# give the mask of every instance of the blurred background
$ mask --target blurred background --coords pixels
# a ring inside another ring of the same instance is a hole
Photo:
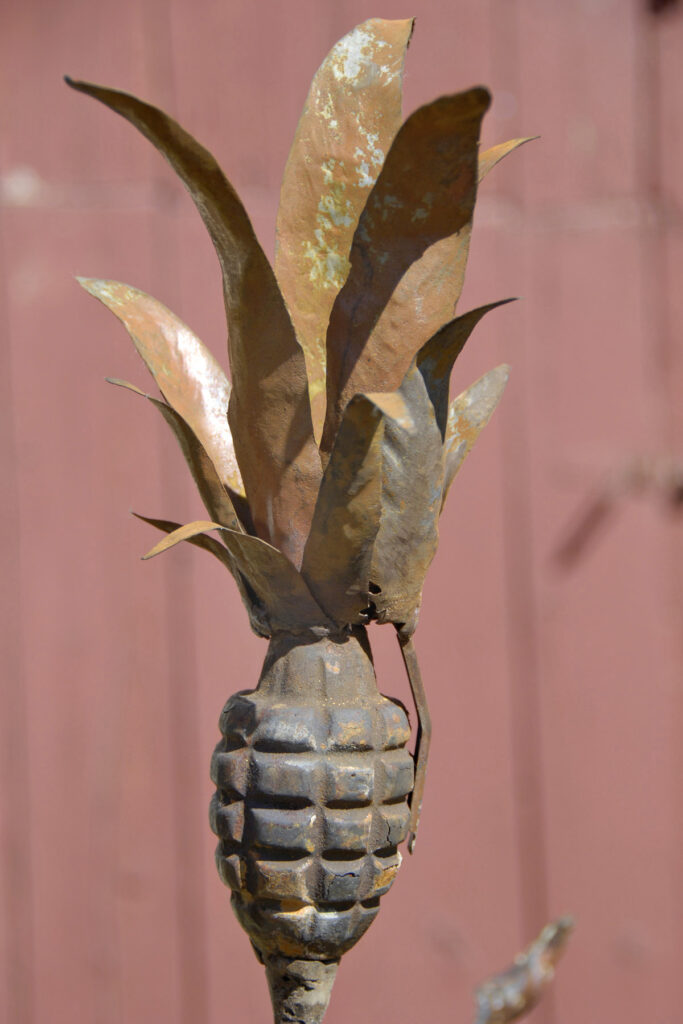
[[[266,982],[215,872],[206,810],[211,791],[208,766],[222,704],[233,691],[255,685],[266,645],[250,633],[234,584],[218,563],[190,547],[141,565],[139,557],[158,537],[127,511],[188,521],[204,514],[172,436],[147,404],[103,383],[106,374],[151,386],[122,326],[75,285],[74,274],[123,280],[166,302],[225,363],[225,328],[217,260],[193,205],[159,155],[120,118],[61,84],[63,73],[131,91],[169,111],[215,153],[242,197],[271,256],[280,177],[311,76],[334,42],[366,17],[418,17],[405,73],[405,112],[443,93],[485,82],[496,97],[483,129],[486,146],[519,135],[541,135],[491,172],[481,189],[462,310],[514,294],[524,300],[491,314],[476,332],[453,377],[456,393],[501,360],[513,366],[502,406],[457,480],[442,520],[440,549],[427,581],[417,643],[436,727],[420,837],[369,934],[344,960],[326,1021],[470,1021],[474,985],[509,962],[551,917],[571,911],[579,924],[551,994],[531,1019],[540,1024],[673,1024],[683,1004],[683,293],[683,4],[633,0],[377,0],[116,0],[5,0],[0,18],[0,287],[3,588],[0,711],[0,1018],[8,1024],[211,1024],[270,1020]],[[372,629],[381,690],[408,700],[391,630]]]

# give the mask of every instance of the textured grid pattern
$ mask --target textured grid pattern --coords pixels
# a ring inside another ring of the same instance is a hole
[[[212,764],[212,778],[218,788],[210,806],[211,826],[220,839],[216,856],[222,880],[233,889],[235,911],[259,949],[293,955],[337,956],[355,943],[376,916],[380,898],[389,888],[402,861],[397,847],[407,836],[409,813],[406,798],[413,785],[413,760],[405,746],[411,732],[404,710],[396,703],[378,695],[360,705],[304,705],[296,699],[274,702],[255,692],[237,694],[228,701],[221,717],[222,741],[217,745]]]

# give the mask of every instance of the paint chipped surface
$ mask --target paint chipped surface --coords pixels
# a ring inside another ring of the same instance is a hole
[[[384,162],[386,152],[381,148],[379,132],[372,132],[359,123],[358,128],[359,135],[364,139],[364,145],[357,146],[354,152],[354,157],[356,164],[356,172],[358,185],[362,188],[372,188]]]
[[[359,217],[401,122],[401,83],[404,58],[413,22],[373,19],[353,30],[332,49],[313,80],[284,174],[277,228],[276,274],[305,356],[316,439],[320,437],[325,406],[325,336],[332,306],[349,273],[349,251]]]
[[[326,290],[333,289],[335,295],[347,277],[349,265],[348,256],[344,250],[343,241],[348,231],[355,223],[355,212],[352,201],[347,195],[344,162],[331,157],[321,164],[321,173],[325,188],[318,202],[313,238],[302,239],[302,253],[304,263],[308,263],[308,280],[317,287]]]
[[[389,44],[370,28],[371,23],[366,23],[354,29],[334,46],[329,57],[331,71],[336,80],[355,87],[363,86],[370,76],[378,76],[384,71],[385,75],[395,73],[390,66],[380,66],[374,58],[381,58],[382,52]]]

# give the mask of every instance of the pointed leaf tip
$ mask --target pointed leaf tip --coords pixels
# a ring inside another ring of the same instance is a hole
[[[513,298],[507,298],[476,308],[452,320],[439,330],[420,350],[417,356],[417,365],[424,379],[434,409],[441,434],[445,439],[448,417],[448,399],[450,379],[453,367],[475,327],[488,312],[515,301]]]
[[[105,382],[130,391],[142,397],[151,398],[149,394],[131,383],[122,379],[110,377],[105,377]]]
[[[442,507],[454,479],[481,432],[488,423],[502,396],[509,378],[510,368],[509,364],[501,364],[480,378],[451,402],[448,411],[448,420],[446,436],[444,444],[444,475]]]
[[[379,411],[396,425],[410,433],[416,431],[415,423],[408,406],[402,394],[398,391],[389,393],[383,392],[366,393],[365,397],[374,404]]]
[[[98,282],[94,279],[79,275],[75,275],[76,282],[85,290],[91,294],[97,294],[93,286]]]
[[[221,530],[222,528],[220,524],[209,521],[194,521],[175,530],[163,539],[142,557],[142,560],[147,560],[157,555],[183,541],[189,540],[199,534],[202,534],[212,530]]]
[[[496,145],[482,152],[479,157],[479,163],[478,172],[479,182],[505,157],[527,143],[540,137],[538,135],[533,137],[522,137],[513,139]]]

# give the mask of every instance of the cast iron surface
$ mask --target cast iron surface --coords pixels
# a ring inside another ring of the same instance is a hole
[[[211,775],[218,788],[211,807],[211,826],[220,838],[216,856],[220,875],[233,891],[233,908],[261,955],[336,959],[359,939],[377,915],[380,897],[389,890],[401,862],[398,846],[407,836],[410,813],[406,799],[413,787],[413,759],[404,746],[411,735],[406,713],[398,703],[379,695],[364,628],[358,626],[351,635],[308,641],[282,634],[272,639],[258,689],[235,694],[227,703],[219,722],[223,737],[214,754]]]

